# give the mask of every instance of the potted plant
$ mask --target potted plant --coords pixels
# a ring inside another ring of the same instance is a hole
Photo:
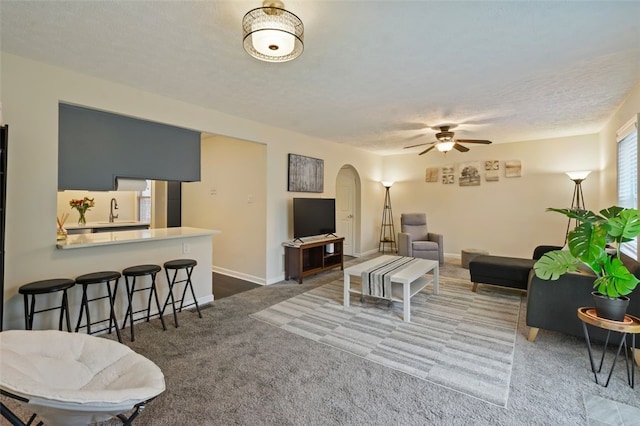
[[[640,280],[627,269],[620,257],[620,247],[622,243],[631,241],[640,235],[640,215],[637,209],[613,206],[598,213],[586,210],[559,209],[551,208],[547,209],[577,220],[579,224],[568,235],[568,250],[555,250],[547,253],[534,264],[534,272],[539,278],[547,280],[556,280],[565,273],[576,271],[581,264],[586,265],[595,275],[593,296],[597,314],[600,317],[617,321],[623,321],[629,300],[626,296],[634,290]],[[607,309],[613,304],[613,312]],[[605,307],[601,306],[604,301]]]

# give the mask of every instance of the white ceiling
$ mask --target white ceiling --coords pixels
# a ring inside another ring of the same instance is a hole
[[[384,154],[408,152],[401,147],[434,140],[432,126],[457,122],[456,138],[491,139],[497,143],[596,133],[640,79],[640,2],[588,1],[435,2],[431,1],[343,1],[311,0],[285,1],[286,8],[300,17],[305,25],[305,50],[301,57],[289,63],[263,63],[247,55],[242,48],[241,20],[245,12],[261,5],[261,1],[0,1],[1,50],[272,125]]]

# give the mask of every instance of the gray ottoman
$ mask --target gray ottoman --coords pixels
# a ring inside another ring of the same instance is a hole
[[[469,262],[474,258],[479,255],[486,255],[490,253],[484,250],[471,248],[461,249],[461,264],[462,268],[469,269]]]

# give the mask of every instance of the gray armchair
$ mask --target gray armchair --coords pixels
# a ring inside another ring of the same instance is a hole
[[[428,232],[427,225],[426,214],[420,213],[405,213],[401,215],[401,231],[398,235],[398,254],[402,256],[422,258],[438,261],[440,265],[444,265],[443,240],[443,236],[439,234]]]

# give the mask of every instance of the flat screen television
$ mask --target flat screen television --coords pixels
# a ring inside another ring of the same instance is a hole
[[[335,199],[317,198],[293,198],[293,214],[294,240],[312,236],[335,234],[336,228]]]

